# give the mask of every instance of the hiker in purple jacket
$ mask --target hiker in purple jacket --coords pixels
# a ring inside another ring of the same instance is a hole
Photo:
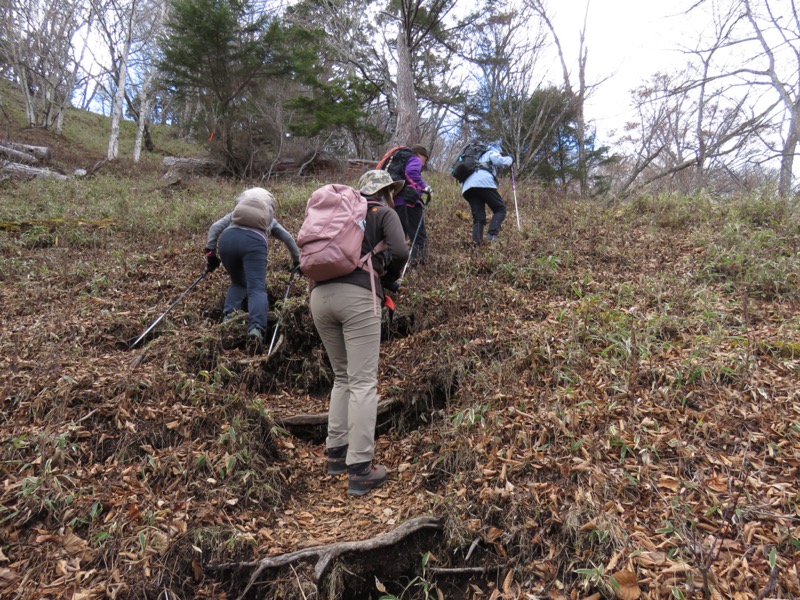
[[[403,181],[394,181],[387,171],[373,170],[364,174],[358,183],[359,192],[369,201],[361,255],[368,255],[382,240],[387,247],[372,256],[374,280],[368,271],[358,268],[347,275],[314,283],[310,297],[310,307],[313,320],[329,358],[334,374],[334,384],[331,392],[326,444],[328,456],[327,471],[330,476],[348,472],[348,494],[360,496],[383,484],[387,477],[385,466],[373,464],[375,427],[377,416],[377,379],[381,331],[380,312],[375,309],[373,287],[380,299],[384,298],[383,284],[394,290],[409,253],[400,219],[394,209],[393,196],[403,185]]]
[[[422,177],[421,172],[426,165],[429,158],[429,151],[423,145],[415,145],[411,147],[412,154],[407,160],[404,170],[404,177],[406,185],[395,199],[395,208],[399,216],[405,233],[409,240],[414,242],[411,252],[411,266],[423,263],[427,255],[427,235],[424,218],[423,194],[430,193],[430,189]]]

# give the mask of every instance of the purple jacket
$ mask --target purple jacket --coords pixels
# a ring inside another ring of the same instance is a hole
[[[422,165],[422,161],[416,154],[412,154],[407,161],[405,166],[404,177],[406,181],[406,185],[401,192],[395,199],[395,206],[414,206],[421,202],[421,193],[427,186],[421,175]]]

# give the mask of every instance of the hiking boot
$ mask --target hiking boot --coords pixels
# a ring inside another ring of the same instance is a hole
[[[373,465],[371,462],[348,466],[348,474],[349,480],[347,494],[357,496],[362,496],[386,482],[387,474],[385,467],[381,465]]]
[[[495,234],[488,234],[487,237],[487,241],[491,241],[490,242],[499,240],[499,235]]]
[[[258,351],[261,351],[263,347],[264,335],[262,331],[258,327],[254,327],[249,330],[247,334],[248,342],[255,342]]]
[[[327,449],[327,471],[328,475],[338,475],[347,471],[346,458],[348,447],[348,445]]]

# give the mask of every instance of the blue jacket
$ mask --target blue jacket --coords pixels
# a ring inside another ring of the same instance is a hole
[[[491,171],[484,169],[477,169],[466,179],[462,185],[462,194],[471,188],[497,188],[495,176],[497,167],[502,166],[510,166],[513,162],[512,156],[504,156],[497,150],[490,148],[480,157],[480,162],[486,164],[490,167]]]

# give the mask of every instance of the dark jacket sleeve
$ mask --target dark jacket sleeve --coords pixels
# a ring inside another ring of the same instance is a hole
[[[394,281],[399,278],[401,272],[409,256],[409,249],[399,216],[394,210],[386,207],[382,214],[381,224],[382,238],[387,243],[387,248],[384,252],[384,278],[388,281]]]

